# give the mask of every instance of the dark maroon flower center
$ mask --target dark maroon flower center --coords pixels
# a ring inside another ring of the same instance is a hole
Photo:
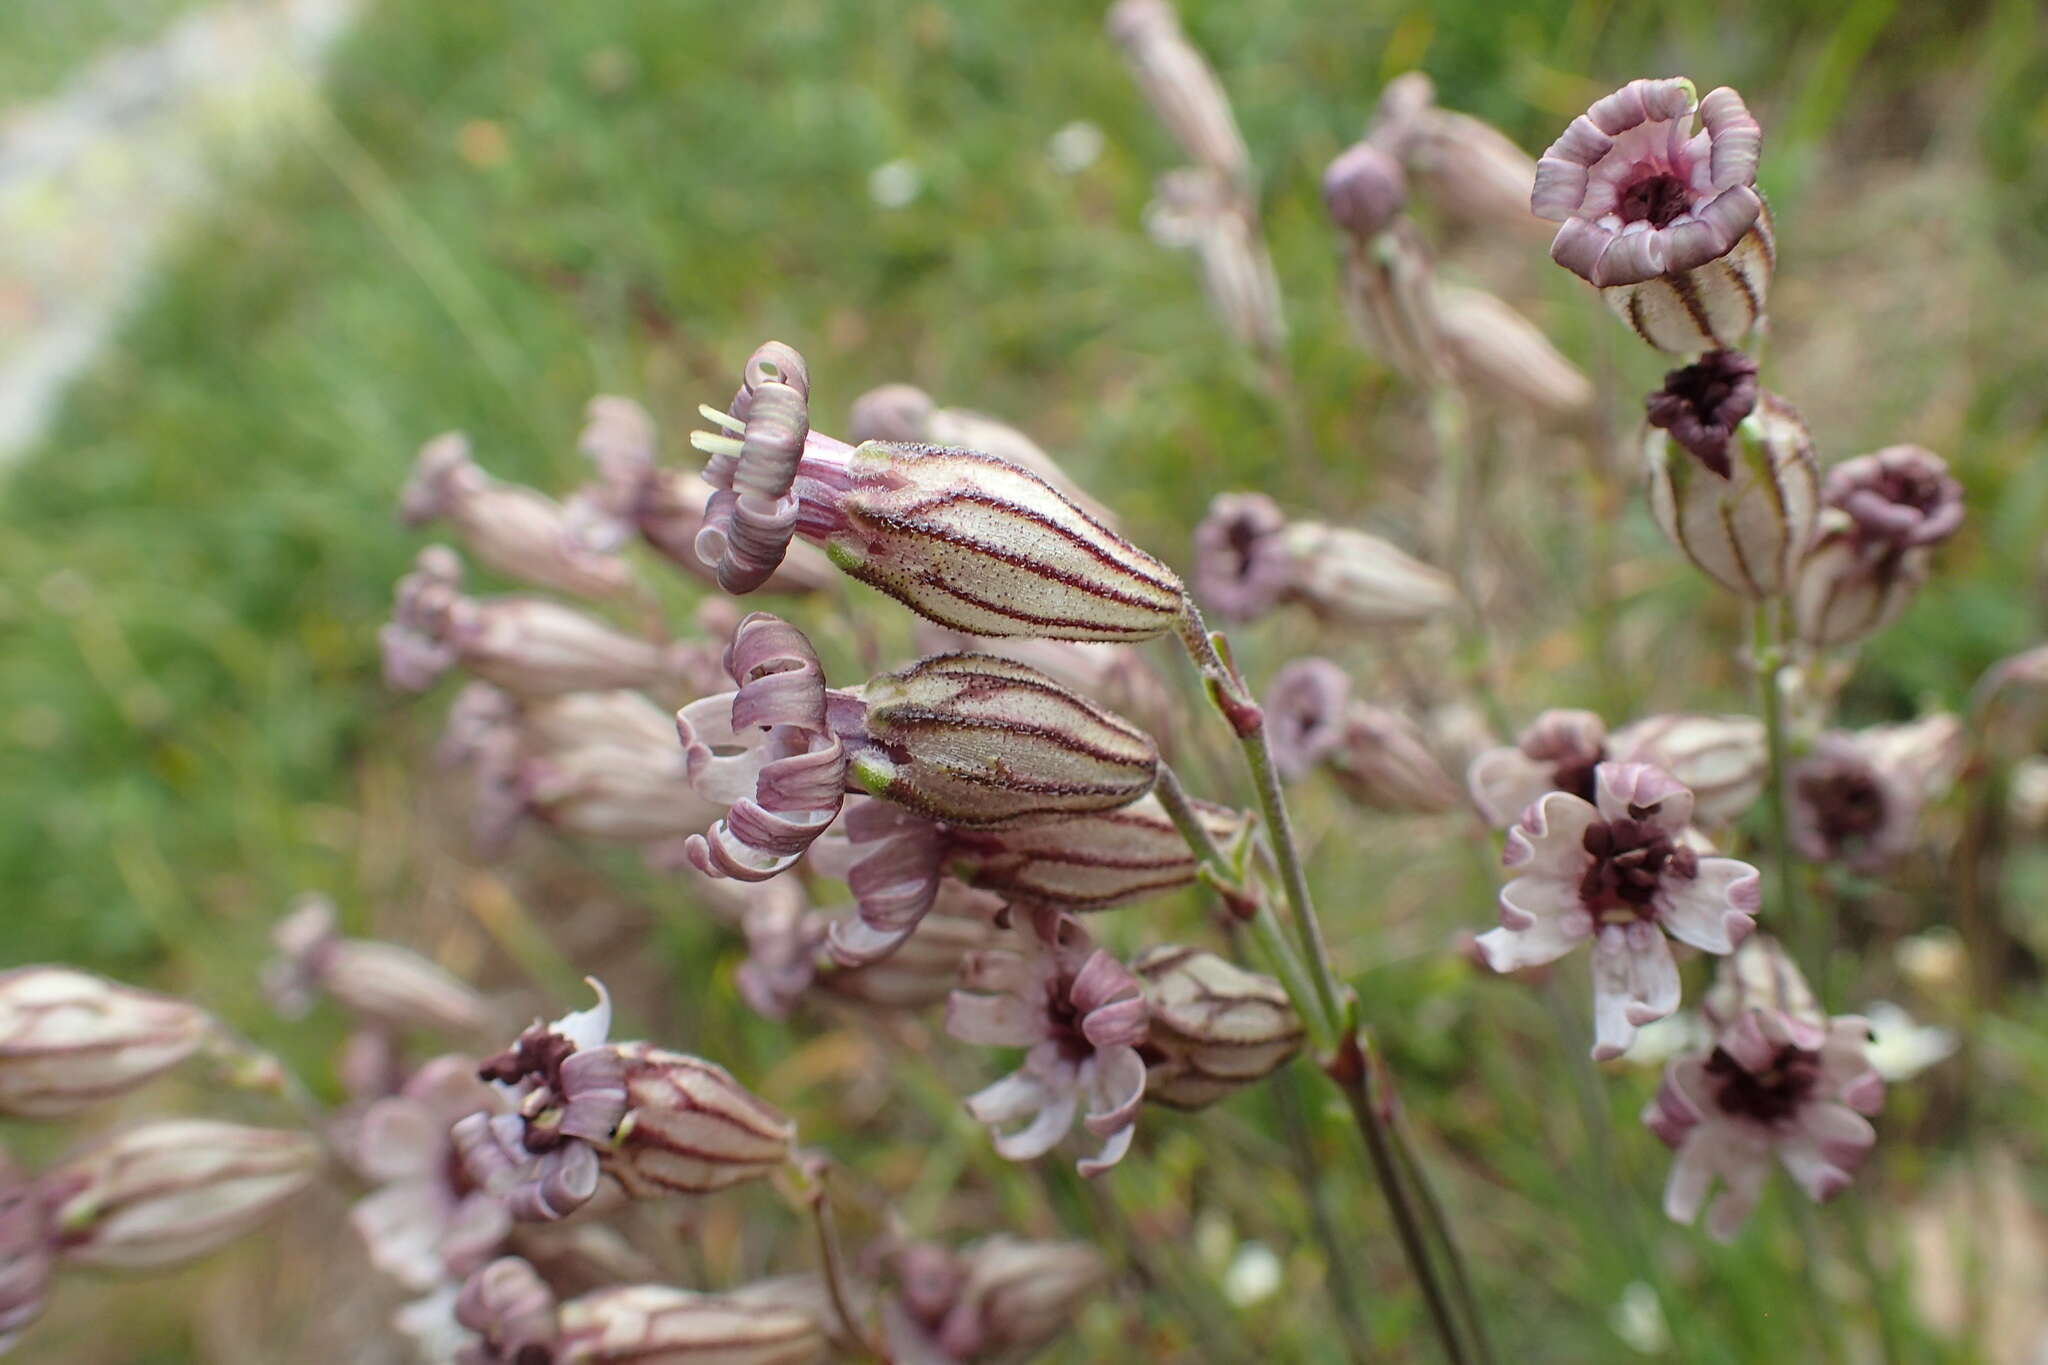
[[[1552,778],[1553,789],[1573,794],[1590,803],[1596,802],[1596,769],[1607,757],[1603,746],[1589,756],[1570,759],[1560,763],[1553,771]]]
[[[1697,854],[1673,841],[1663,830],[1648,821],[1626,817],[1589,826],[1582,839],[1582,848],[1593,857],[1579,885],[1582,902],[1596,917],[1646,920],[1654,918],[1653,900],[1660,884],[1667,875],[1690,880],[1698,874]]]
[[[1062,977],[1056,979],[1048,989],[1047,1005],[1050,1038],[1063,1060],[1077,1063],[1092,1055],[1094,1049],[1083,1030],[1084,1016],[1071,999],[1071,980]]]
[[[479,1079],[513,1085],[530,1076],[548,1088],[559,1089],[561,1063],[577,1050],[573,1041],[551,1030],[532,1028],[523,1033],[512,1048],[486,1059],[478,1070]]]
[[[1888,816],[1888,802],[1882,782],[1871,771],[1861,765],[1830,767],[1802,774],[1795,783],[1798,797],[1808,808],[1823,839],[1833,849],[1862,843],[1877,835]]]
[[[1962,522],[1962,507],[1955,482],[1939,469],[1920,467],[1885,468],[1874,481],[1856,486],[1838,499],[1838,504],[1853,520],[1863,541],[1904,548],[1935,543],[1952,535]]]
[[[1717,1047],[1706,1062],[1706,1071],[1720,1083],[1715,1097],[1719,1108],[1729,1114],[1750,1118],[1766,1124],[1776,1124],[1792,1116],[1809,1099],[1821,1076],[1821,1055],[1787,1045],[1779,1048],[1763,1072],[1747,1071],[1726,1051]]]
[[[1269,537],[1270,531],[1251,516],[1242,516],[1231,519],[1225,529],[1225,545],[1232,558],[1232,576],[1242,578],[1249,574],[1254,563],[1260,546]]]
[[[1646,221],[1659,230],[1665,227],[1690,208],[1690,192],[1685,182],[1674,174],[1661,173],[1637,181],[1622,193],[1616,210],[1623,223]]]
[[[1756,362],[1738,350],[1719,350],[1706,353],[1697,363],[1666,373],[1664,387],[1646,398],[1646,416],[1651,426],[1667,430],[1673,439],[1724,479],[1733,473],[1728,450],[1739,424],[1755,409],[1759,393]]]

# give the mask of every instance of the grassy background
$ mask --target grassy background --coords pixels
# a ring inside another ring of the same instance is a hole
[[[1494,119],[1529,147],[1626,76],[1671,70],[1742,88],[1770,131],[1765,173],[1785,243],[1772,369],[1835,456],[1911,438],[1948,452],[1971,487],[1977,523],[1919,609],[1871,652],[1849,700],[1855,719],[1895,718],[1923,698],[1956,704],[1986,663],[2041,636],[2048,351],[2048,59],[2028,0],[1931,7],[1806,1],[1655,8],[1567,2],[1184,7],[1231,93],[1258,165],[1318,461],[1291,459],[1256,376],[1211,323],[1188,260],[1155,247],[1139,226],[1152,177],[1177,161],[1086,3],[911,5],[777,0],[742,18],[709,3],[523,3],[375,6],[339,51],[324,107],[293,118],[279,166],[236,185],[188,238],[46,439],[0,490],[0,964],[58,957],[200,993],[269,1036],[252,969],[277,907],[305,886],[335,889],[361,924],[411,925],[422,898],[417,754],[433,718],[383,694],[373,635],[416,540],[394,528],[393,496],[420,439],[460,426],[494,472],[558,489],[581,477],[572,441],[590,393],[629,392],[653,407],[675,452],[697,401],[721,401],[752,345],[776,335],[806,350],[824,430],[869,385],[902,378],[1025,425],[1170,559],[1213,491],[1244,484],[1328,514],[1398,520],[1425,494],[1394,383],[1348,340],[1315,183],[1325,161],[1358,133],[1386,76],[1421,65],[1447,103]],[[1539,1000],[1473,990],[1431,949],[1449,925],[1483,919],[1486,893],[1457,851],[1403,867],[1401,828],[1357,836],[1390,871],[1386,905],[1343,908],[1347,960],[1389,1033],[1423,1128],[1440,1134],[1486,1281],[1527,1360],[1607,1359],[1620,1351],[1604,1320],[1634,1255],[1579,1184],[1586,1139]],[[1671,643],[1734,624],[1659,548],[1632,502],[1622,532],[1645,566],[1627,608],[1635,667],[1618,679],[1542,633],[1513,643],[1516,712],[1587,694],[1739,706],[1740,675],[1709,650],[1681,670],[1658,667]],[[1196,1204],[1281,1240],[1301,1219],[1284,1191],[1218,1189],[1214,1155],[1271,1156],[1270,1096],[1189,1125],[1161,1124],[1158,1150],[1117,1177],[1120,1197],[1171,1229]],[[1689,1234],[1658,1242],[1668,1273],[1691,1286],[1692,1360],[1780,1360],[1771,1314],[1802,1254],[1778,1218],[1739,1252],[1707,1251]],[[146,33],[146,10],[47,2],[0,13],[0,88],[36,94],[100,37]],[[790,1061],[788,1038],[741,1019],[726,988],[665,1022],[787,1099],[876,1055]],[[1540,267],[1540,239],[1502,268],[1536,284],[1532,306],[1621,395],[1653,383],[1657,359],[1621,349],[1593,299]],[[1003,1176],[956,1121],[934,1118],[939,1154],[1027,1223],[1090,1218],[1087,1197],[1058,1175]],[[1651,1081],[1633,1075],[1602,1093],[1622,1128],[1624,1182],[1653,1192],[1662,1160],[1629,1124]],[[1290,1301],[1240,1330],[1325,1358],[1323,1309]],[[1559,569],[1573,562],[1563,483],[1516,534]],[[1107,150],[1078,176],[1052,169],[1046,139],[1075,118],[1101,125]],[[1397,1354],[1417,1320],[1392,1263],[1373,1325]],[[673,923],[660,932],[682,981],[731,944]],[[867,177],[898,158],[917,166],[923,189],[905,208],[877,207]],[[1131,1319],[1188,1350],[1171,1272]],[[434,946],[486,963],[520,935],[445,928]],[[1893,1161],[1899,1190],[1918,1188],[1944,1137]],[[925,1181],[877,1143],[874,1179]],[[2037,1044],[2015,1074],[2040,1095]],[[2040,1002],[2020,1002],[2009,1027],[2022,1037]],[[473,870],[448,896],[481,904]],[[1345,1176],[1339,1207],[1372,1208]],[[1447,874],[1464,902],[1432,903]]]

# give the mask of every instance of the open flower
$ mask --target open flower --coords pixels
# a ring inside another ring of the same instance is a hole
[[[1807,757],[1794,766],[1789,776],[1791,834],[1799,853],[1814,862],[1837,861],[1858,872],[1873,872],[1911,849],[1918,834],[1924,803],[1944,793],[1954,781],[1965,757],[1967,740],[1960,722],[1952,714],[1936,713],[1910,724],[1823,733]]]
[[[1897,620],[1927,577],[1932,548],[1961,528],[1964,515],[1962,489],[1939,456],[1918,446],[1901,445],[1847,460],[1829,470],[1822,486],[1823,507],[1817,540],[1801,567],[1791,601],[1800,637],[1819,646],[1842,645],[1868,637]]]
[[[1504,973],[1555,961],[1583,941],[1592,942],[1595,1007],[1595,1059],[1609,1059],[1625,1053],[1640,1026],[1673,1013],[1680,1000],[1680,980],[1665,934],[1710,953],[1730,953],[1753,926],[1761,900],[1760,873],[1748,863],[1721,857],[1701,857],[1686,837],[1695,802],[1690,791],[1661,769],[1640,763],[1601,763],[1594,772],[1596,802],[1565,792],[1551,792],[1529,807],[1508,834],[1503,863],[1517,874],[1500,892],[1500,926],[1478,937],[1477,946],[1491,969]]]
[[[1083,1175],[1095,1175],[1115,1165],[1129,1149],[1146,1083],[1146,1067],[1138,1048],[1146,1040],[1148,1011],[1140,979],[1092,940],[1075,920],[1056,911],[1036,911],[1017,951],[997,950],[975,955],[963,971],[964,990],[952,994],[946,1025],[952,1036],[973,1044],[1029,1048],[1022,1068],[968,1099],[970,1113],[993,1130],[1028,1116],[1026,1125],[994,1139],[997,1152],[1009,1160],[1030,1161],[1046,1153],[1065,1135],[1086,1100],[1085,1128],[1105,1141],[1098,1155],[1078,1163]]]
[[[1649,344],[1679,353],[1733,344],[1760,321],[1774,257],[1768,213],[1754,183],[1761,149],[1761,129],[1736,92],[1724,86],[1699,99],[1689,79],[1636,79],[1598,102],[1571,124],[1537,163],[1531,206],[1536,215],[1561,223],[1550,251],[1554,260],[1605,291],[1611,304]]]
[[[1668,1216],[1683,1224],[1695,1221],[1717,1179],[1724,1188],[1708,1212],[1707,1230],[1716,1240],[1729,1241],[1754,1207],[1774,1156],[1812,1200],[1824,1202],[1845,1188],[1875,1143],[1875,1131],[1865,1117],[1881,1107],[1884,1084],[1869,1058],[1870,1027],[1860,1016],[1824,1017],[1795,967],[1776,945],[1757,941],[1728,961],[1710,999],[1710,1017],[1721,1029],[1710,1050],[1678,1057],[1668,1065],[1659,1093],[1643,1113],[1644,1124],[1677,1152],[1663,1200]]]

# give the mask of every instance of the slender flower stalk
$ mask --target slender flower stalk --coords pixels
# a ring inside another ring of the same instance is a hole
[[[1782,634],[1782,616],[1775,601],[1756,602],[1752,611],[1752,663],[1760,690],[1760,704],[1766,732],[1769,774],[1766,789],[1769,837],[1773,863],[1778,879],[1776,912],[1825,990],[1826,982],[1825,955],[1832,936],[1824,907],[1807,905],[1792,845],[1790,791],[1791,753],[1782,690],[1782,677],[1786,654]]]

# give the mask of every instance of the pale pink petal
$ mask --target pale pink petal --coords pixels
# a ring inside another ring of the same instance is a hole
[[[1502,857],[1503,865],[1529,877],[1546,877],[1576,885],[1583,876],[1590,855],[1584,851],[1584,831],[1601,818],[1591,804],[1572,794],[1552,791],[1527,807],[1508,831]]]
[[[1602,762],[1595,770],[1596,802],[1600,814],[1610,821],[1627,818],[1647,822],[1671,838],[1681,835],[1691,823],[1694,802],[1691,791],[1661,767],[1646,763]]]
[[[1512,972],[1553,962],[1565,955],[1592,934],[1592,919],[1581,911],[1575,916],[1564,916],[1536,921],[1531,927],[1519,930],[1497,928],[1478,935],[1475,942],[1487,965],[1496,972]]]
[[[1498,895],[1501,927],[1517,933],[1549,926],[1546,931],[1567,935],[1565,950],[1592,931],[1591,915],[1585,909],[1577,882],[1548,876],[1525,875],[1507,883]]]
[[[1483,751],[1473,759],[1467,770],[1467,785],[1470,796],[1484,818],[1496,828],[1505,828],[1513,824],[1523,810],[1553,789],[1552,777],[1553,765],[1529,758],[1516,746],[1501,746]]]
[[[1725,1188],[1708,1213],[1706,1231],[1716,1242],[1731,1242],[1759,1200],[1770,1171],[1766,1151],[1759,1146],[1740,1158],[1723,1161],[1721,1169]]]
[[[1609,1060],[1625,1053],[1641,1025],[1666,1016],[1676,1009],[1680,996],[1678,975],[1666,941],[1651,925],[1639,924],[1604,927],[1596,936],[1593,951],[1595,1038],[1592,1054],[1595,1060]]]
[[[1714,954],[1731,953],[1755,927],[1754,914],[1761,906],[1761,883],[1759,869],[1738,860],[1710,856],[1699,860],[1695,878],[1687,879],[1667,872],[1659,884],[1655,903],[1659,921],[1665,930],[1682,942]]]
[[[1846,1188],[1873,1146],[1877,1135],[1868,1120],[1842,1104],[1820,1103],[1806,1106],[1799,1114],[1797,1129],[1780,1139],[1777,1152],[1788,1173],[1816,1203],[1826,1202]]]
[[[1040,1041],[1047,1036],[1049,1028],[1044,1010],[1011,995],[980,995],[955,990],[949,998],[946,1020],[947,1032],[960,1041],[975,1045],[1025,1047]]]

